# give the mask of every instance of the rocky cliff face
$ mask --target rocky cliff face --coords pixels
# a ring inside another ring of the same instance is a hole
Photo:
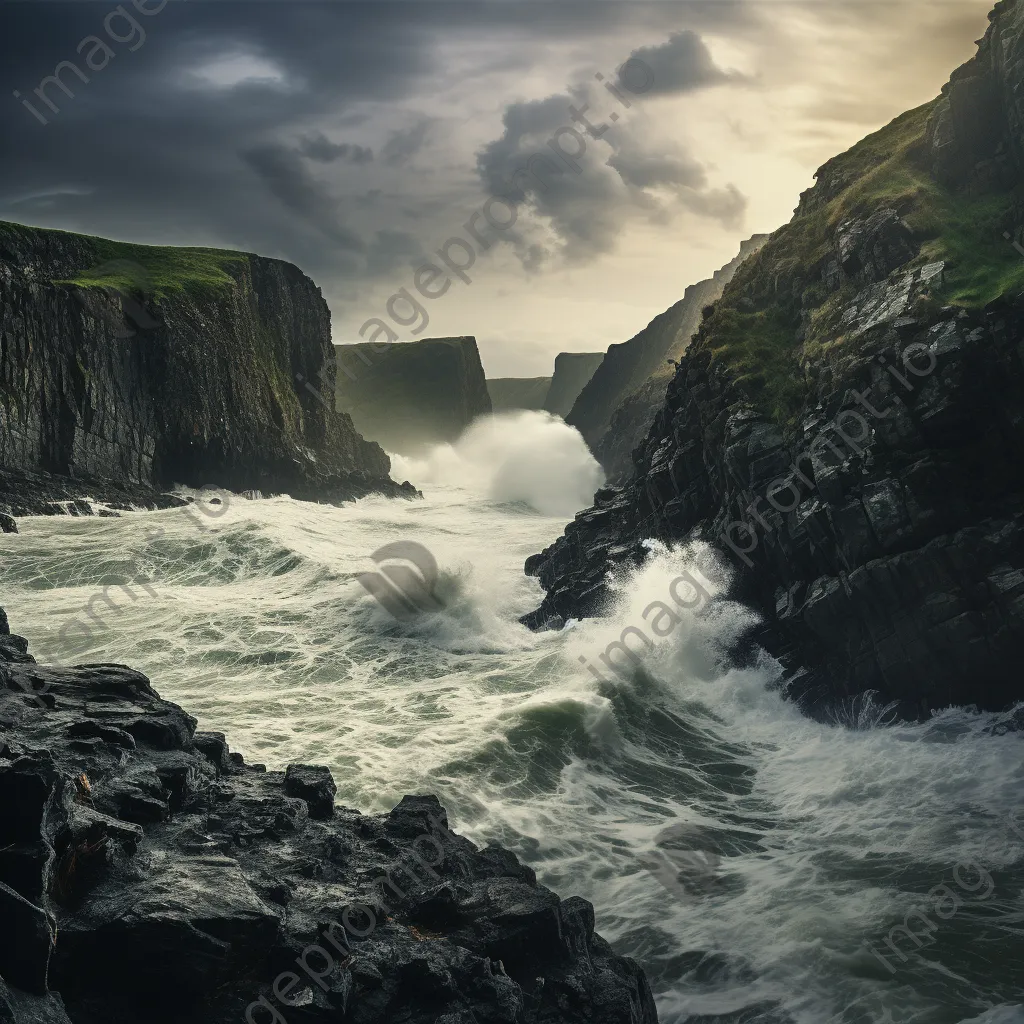
[[[552,380],[543,407],[547,411],[564,418],[568,415],[581,392],[590,380],[603,359],[602,353],[561,353],[556,356]]]
[[[519,409],[534,410],[543,409],[551,385],[552,377],[541,378],[500,378],[487,380],[487,386],[494,413]]]
[[[474,418],[493,411],[475,337],[460,337],[391,344],[377,343],[337,346],[337,408],[350,415],[359,431],[391,451],[412,455],[438,443],[455,441]]]
[[[625,487],[598,493],[595,507],[579,515],[556,544],[527,564],[549,591],[543,606],[528,622],[601,611],[609,566],[643,557],[642,538],[708,537],[737,567],[737,592],[763,610],[762,641],[798,669],[789,691],[813,713],[823,714],[848,697],[870,691],[912,717],[952,703],[999,709],[1024,697],[1016,667],[1024,637],[1024,267],[1021,227],[1024,217],[1015,189],[1024,170],[1024,4],[1006,0],[996,7],[976,58],[956,72],[938,100],[900,118],[823,167],[789,223],[741,268],[707,316],[668,388],[665,404],[636,454],[635,474]]]
[[[123,666],[95,665],[53,670],[36,665],[0,608],[0,912],[0,1020],[14,1024],[265,1024],[500,1022],[511,1024],[656,1024],[657,1016],[645,976],[633,960],[617,956],[594,930],[594,908],[582,898],[560,899],[511,853],[497,846],[480,849],[451,831],[436,797],[406,797],[387,815],[367,816],[335,804],[336,786],[327,768],[300,764],[272,773],[230,751],[221,734],[197,732],[195,719],[157,695],[146,677]]]
[[[344,491],[346,479],[378,481],[389,490],[389,460],[379,446],[365,441],[319,397],[323,377],[333,389],[329,311],[318,288],[293,265],[244,253],[131,245],[67,233],[0,223],[0,466],[15,470],[156,486],[212,483],[230,488],[309,493],[326,487]]]
[[[744,259],[759,249],[768,236],[756,235],[742,243],[739,254],[710,278],[688,287],[682,299],[656,318],[642,331],[627,342],[610,346],[588,384],[581,392],[567,417],[567,422],[579,429],[612,483],[622,482],[632,469],[631,452],[645,435],[662,403],[672,372],[670,361],[678,359],[685,351],[699,324],[704,307],[718,299]]]

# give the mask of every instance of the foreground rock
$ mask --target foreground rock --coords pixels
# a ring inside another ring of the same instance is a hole
[[[909,113],[822,167],[791,221],[744,263],[704,321],[669,386],[664,405],[633,455],[633,476],[622,489],[603,491],[557,543],[527,563],[548,590],[544,606],[525,620],[534,626],[603,610],[608,569],[644,558],[643,538],[707,538],[737,567],[737,593],[764,612],[762,642],[802,671],[788,689],[813,714],[832,715],[866,692],[913,718],[952,704],[999,710],[1024,698],[1018,663],[1024,636],[1024,284],[1021,211],[1014,190],[1024,171],[1019,128],[1024,121],[1024,3],[1002,0],[976,58],[955,73],[937,101]],[[904,177],[920,182],[910,193],[897,188]]]
[[[445,811],[434,797],[406,797],[390,814],[370,816],[334,804],[335,784],[326,768],[298,764],[281,773],[245,764],[219,734],[197,732],[195,719],[157,695],[145,677],[123,666],[95,665],[57,670],[34,665],[0,611],[1,657],[18,652],[20,661],[0,660],[0,815],[4,840],[0,855],[0,1021],[18,1024],[178,1024],[376,1022],[654,1024],[657,1019],[647,982],[635,962],[616,955],[594,931],[593,907],[581,898],[559,899],[509,852],[498,847],[478,848],[449,830]]]

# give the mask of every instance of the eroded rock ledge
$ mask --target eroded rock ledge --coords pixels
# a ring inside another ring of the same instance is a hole
[[[158,696],[145,676],[121,665],[91,665],[57,670],[36,665],[0,610],[0,914],[0,1024],[135,1024],[140,1021],[240,1024],[403,1021],[412,1024],[470,1024],[474,1022],[654,1024],[658,1018],[644,973],[594,932],[593,906],[579,898],[560,899],[508,850],[478,847],[452,832],[436,796],[407,796],[387,815],[366,815],[334,804],[335,784],[326,767],[294,765],[272,773],[230,751],[222,734],[197,732],[195,718]]]

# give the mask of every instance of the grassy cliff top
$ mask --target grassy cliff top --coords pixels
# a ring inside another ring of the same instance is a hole
[[[16,252],[27,250],[45,257],[58,273],[51,280],[57,284],[73,284],[83,287],[103,287],[138,293],[157,298],[175,292],[204,292],[217,291],[233,286],[235,281],[226,268],[247,262],[251,256],[244,252],[211,248],[145,245],[118,241],[54,229],[35,227],[0,221],[0,251],[7,246]]]
[[[817,250],[847,218],[864,217],[882,208],[896,209],[921,245],[921,256],[907,267],[939,260],[948,262],[946,280],[942,295],[948,303],[975,309],[1024,288],[1024,261],[1002,235],[1020,198],[1020,189],[971,195],[952,191],[934,178],[924,148],[929,119],[939,101],[935,100],[900,116],[821,168],[818,177],[839,182],[838,192],[821,205],[801,215],[803,203],[786,229],[808,263],[813,263]]]
[[[716,359],[726,363],[753,404],[780,422],[794,419],[808,389],[798,359],[817,350],[856,343],[844,333],[839,315],[858,290],[852,286],[831,292],[822,281],[822,269],[835,252],[837,230],[847,219],[867,217],[878,210],[893,209],[905,221],[921,251],[896,274],[940,259],[947,262],[943,285],[931,298],[934,304],[976,308],[1024,290],[1024,259],[1004,237],[1021,206],[1023,188],[983,192],[955,191],[936,180],[929,162],[926,131],[939,99],[904,114],[821,167],[816,185],[803,196],[792,220],[773,234],[762,250],[746,261],[702,325],[700,333]],[[802,341],[797,339],[802,323],[806,333]]]

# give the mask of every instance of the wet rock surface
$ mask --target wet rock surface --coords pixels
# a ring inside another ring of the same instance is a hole
[[[707,538],[736,568],[737,596],[752,602],[765,616],[760,641],[801,672],[789,689],[812,713],[826,713],[847,698],[872,690],[912,718],[954,703],[998,710],[1023,697],[1015,665],[1024,634],[1024,374],[1024,307],[1014,305],[946,319],[899,339],[888,324],[876,345],[822,385],[818,402],[795,431],[787,432],[736,400],[729,380],[699,348],[683,361],[654,427],[637,452],[637,474],[627,486],[600,493],[595,507],[579,514],[560,540],[527,563],[527,572],[538,576],[548,592],[543,606],[525,619],[531,626],[601,612],[608,597],[608,569],[645,557],[642,539]],[[901,352],[916,342],[916,368],[935,367],[923,378],[904,367]],[[896,369],[909,387],[886,371]]]
[[[653,1024],[657,1018],[647,981],[635,962],[616,955],[594,930],[593,907],[579,897],[563,900],[537,882],[533,871],[501,847],[478,848],[449,829],[445,811],[434,796],[408,796],[387,815],[365,815],[334,803],[335,783],[324,766],[293,765],[281,773],[246,764],[220,734],[197,732],[195,718],[159,697],[145,676],[121,665],[91,665],[57,670],[38,666],[27,653],[21,661],[0,660],[0,813],[5,839],[0,854],[0,903],[6,926],[0,939],[0,1022],[68,1024],[158,1022],[438,1022]]]

